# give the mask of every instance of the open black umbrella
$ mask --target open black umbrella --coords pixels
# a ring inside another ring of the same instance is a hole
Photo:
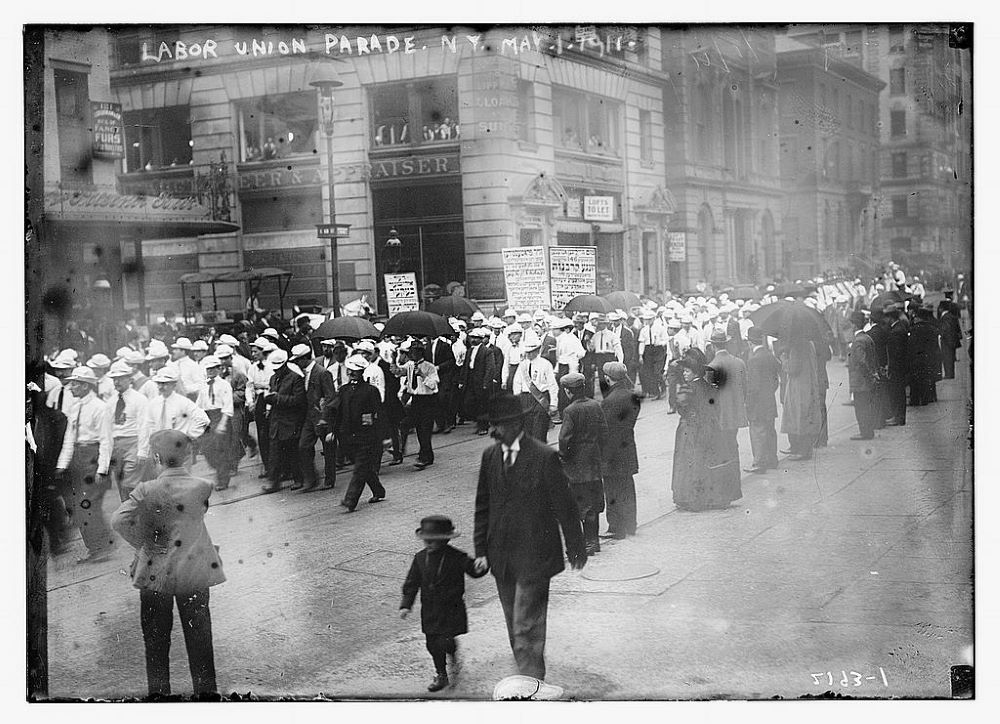
[[[804,297],[808,295],[810,291],[805,285],[794,283],[784,283],[779,285],[773,290],[772,294],[779,297]]]
[[[565,313],[576,313],[580,312],[589,313],[593,312],[605,314],[609,312],[615,311],[616,307],[604,297],[593,295],[579,295],[568,302],[562,311]]]
[[[633,307],[640,306],[641,302],[639,296],[634,293],[626,291],[615,291],[602,296],[613,305],[615,309],[629,310]]]
[[[334,338],[340,338],[358,340],[366,338],[378,338],[380,334],[373,324],[367,320],[359,317],[345,316],[328,320],[320,324],[311,337],[315,340],[322,340]]]
[[[446,319],[440,315],[425,311],[407,311],[396,314],[387,321],[382,332],[382,337],[393,336],[413,336],[434,338],[443,335],[453,334],[454,331]]]
[[[481,310],[476,305],[466,298],[450,295],[439,298],[434,301],[427,307],[427,311],[447,317],[450,316],[470,316]]]
[[[754,325],[764,334],[775,337],[785,339],[804,337],[820,343],[826,343],[832,333],[828,323],[818,311],[799,301],[780,300],[763,306],[751,313],[750,318]]]

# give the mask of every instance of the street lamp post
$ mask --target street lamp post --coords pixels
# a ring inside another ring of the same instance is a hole
[[[337,243],[338,235],[337,231],[334,186],[333,152],[334,110],[334,90],[342,85],[329,63],[317,62],[314,67],[310,85],[318,89],[320,96],[320,113],[326,144],[326,156],[328,180],[329,205],[328,212],[328,227],[334,231],[329,237],[331,261],[333,316],[337,316],[340,308],[338,252]]]

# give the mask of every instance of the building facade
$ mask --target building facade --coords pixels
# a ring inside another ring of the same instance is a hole
[[[520,245],[596,245],[599,290],[661,286],[668,277],[668,236],[676,203],[665,185],[663,75],[658,29],[554,27],[539,29],[500,27],[484,32],[456,28],[340,28],[186,27],[116,31],[110,84],[124,114],[127,151],[119,182],[128,193],[189,193],[200,168],[225,168],[230,190],[228,200],[237,232],[145,242],[146,269],[156,268],[157,282],[146,281],[151,308],[178,305],[177,279],[186,272],[279,266],[294,273],[286,299],[333,303],[329,245],[316,237],[316,226],[329,220],[325,139],[319,125],[319,94],[310,84],[318,63],[332,63],[343,86],[336,90],[332,148],[336,222],[351,225],[350,236],[337,242],[340,304],[365,296],[385,313],[381,275],[394,270],[415,272],[419,288],[461,286],[468,297],[487,302],[505,298],[501,248]],[[235,284],[216,289],[219,308],[242,308],[246,291]],[[400,258],[391,260],[382,252],[393,228],[402,242]],[[273,289],[261,288],[259,302],[268,309],[276,306]]]
[[[685,235],[686,258],[672,267],[669,287],[676,292],[702,282],[715,286],[762,281],[782,273],[786,266],[781,226],[782,189],[779,178],[778,123],[778,90],[773,28],[697,27],[689,29],[665,29],[662,35],[662,66],[667,76],[664,101],[667,180],[678,208],[671,230]]]
[[[879,136],[879,94],[886,84],[860,68],[836,58],[830,58],[823,49],[780,36],[776,41],[779,84],[781,181],[785,192],[782,222],[788,271],[793,278],[812,277],[826,270],[866,267],[878,240]]]
[[[857,66],[887,83],[879,110],[881,152],[879,157],[881,234],[873,259],[891,258],[910,267],[967,269],[971,261],[972,237],[972,141],[971,28],[966,25],[923,24],[837,25],[827,26],[790,26],[788,35],[821,48],[829,56]]]

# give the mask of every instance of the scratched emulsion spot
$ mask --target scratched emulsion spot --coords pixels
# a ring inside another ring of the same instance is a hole
[[[90,508],[91,506],[91,501],[85,499],[80,502],[80,507],[86,510]]]
[[[87,484],[91,484],[95,481],[94,480],[93,476],[85,476],[84,481]]]
[[[177,511],[179,512],[183,512],[184,510],[184,505],[182,504],[178,504],[176,507]]]
[[[179,539],[175,541],[174,545],[177,547],[181,547],[182,543]]]
[[[266,555],[268,558],[272,558],[273,556],[273,552],[269,551],[268,551]]]

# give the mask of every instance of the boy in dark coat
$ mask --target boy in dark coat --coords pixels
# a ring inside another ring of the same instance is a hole
[[[423,518],[416,534],[424,541],[425,547],[415,555],[402,589],[401,618],[406,618],[412,608],[418,589],[421,596],[421,621],[427,648],[434,662],[436,674],[427,691],[436,692],[450,684],[445,657],[451,655],[453,662],[453,675],[457,648],[455,637],[467,632],[467,615],[464,600],[464,575],[476,578],[483,576],[489,568],[477,565],[470,556],[448,544],[448,540],[459,535],[450,519],[439,514]]]

